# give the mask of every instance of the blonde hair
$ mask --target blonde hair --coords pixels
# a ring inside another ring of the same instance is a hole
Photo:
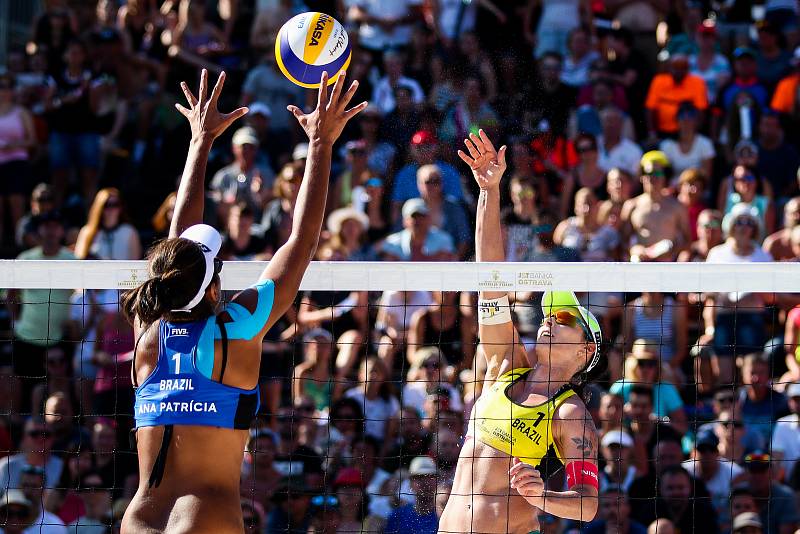
[[[97,193],[90,208],[86,225],[83,227],[81,233],[86,232],[76,243],[75,253],[75,257],[79,259],[86,259],[92,246],[94,240],[100,229],[104,209],[106,204],[110,198],[115,197],[122,203],[122,197],[120,191],[116,188],[104,188]],[[120,207],[120,223],[127,222],[127,218],[123,204]]]
[[[642,379],[637,372],[638,366],[637,360],[640,353],[645,352],[655,353],[658,350],[653,347],[658,347],[660,341],[654,340],[638,339],[633,342],[632,351],[626,356],[624,364],[624,372],[623,376],[625,381],[633,383],[640,383]],[[654,383],[663,382],[675,383],[673,374],[667,365],[663,363],[659,356],[657,360],[658,373]]]

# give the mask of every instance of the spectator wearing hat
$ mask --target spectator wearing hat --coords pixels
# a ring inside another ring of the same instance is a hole
[[[330,375],[331,358],[333,351],[334,338],[330,332],[321,328],[315,328],[310,330],[303,335],[303,362],[295,367],[292,382],[293,397],[297,398],[307,395],[313,399],[316,409],[321,411],[326,410],[330,407],[334,390],[334,385]]]
[[[791,413],[777,420],[771,437],[771,453],[773,461],[773,469],[778,469],[782,476],[779,480],[791,481],[797,479],[793,475],[798,472],[795,467],[800,459],[800,384],[795,379],[794,383],[789,383],[784,391]],[[790,356],[794,359],[794,353]],[[787,326],[789,321],[787,318]]]
[[[210,187],[216,200],[219,204],[220,217],[223,221],[227,220],[227,212],[230,206],[238,202],[246,202],[253,210],[256,218],[260,219],[267,202],[272,199],[272,189],[275,178],[274,171],[267,165],[256,162],[260,143],[256,131],[252,127],[246,126],[235,131],[232,140],[232,152],[234,160],[231,164],[219,170],[214,176],[211,182]]]
[[[27,530],[34,518],[35,512],[31,502],[27,499],[22,491],[18,489],[7,489],[0,494],[0,524],[3,528],[3,532],[9,534],[27,534]]]
[[[800,226],[800,195],[789,200],[784,207],[783,226],[765,239],[762,248],[773,257],[774,261],[789,261],[793,260],[797,257],[792,250],[791,239],[792,232],[795,228]]]
[[[720,88],[727,84],[731,76],[731,66],[727,57],[718,51],[718,35],[716,22],[711,19],[706,19],[697,28],[697,51],[689,56],[690,73],[699,76],[705,81],[709,103],[714,103]]]
[[[363,140],[354,140],[346,143],[344,147],[344,170],[338,175],[333,186],[329,188],[329,194],[325,209],[328,213],[335,209],[351,206],[360,211],[365,211],[366,200],[364,197],[363,182],[374,174],[368,168],[366,144]]]
[[[754,512],[745,512],[736,516],[733,520],[731,530],[732,534],[762,534],[764,531],[762,522],[758,514]]]
[[[430,211],[422,198],[412,198],[404,203],[401,211],[404,230],[388,235],[384,241],[378,244],[377,248],[387,261],[421,261],[442,260],[454,258],[456,252],[452,237],[448,234],[432,225],[430,218]]]
[[[720,520],[724,524],[729,523],[729,498],[732,487],[745,480],[745,470],[737,464],[727,459],[720,458],[718,449],[719,440],[712,428],[705,428],[697,432],[694,448],[690,459],[685,460],[682,465],[691,475],[703,482],[711,495],[712,502]]]
[[[685,209],[675,198],[664,194],[664,189],[668,182],[667,174],[670,169],[670,162],[662,151],[653,151],[645,153],[640,162],[640,173],[643,190],[642,194],[625,202],[621,214],[623,243],[632,243],[629,250],[632,261],[672,261],[681,250],[689,246],[691,239],[688,216]]]
[[[767,532],[772,533],[793,533],[800,522],[794,494],[790,488],[778,482],[778,469],[772,466],[772,457],[762,451],[755,451],[745,456],[744,464],[747,475],[747,482],[746,486],[752,494],[758,508],[758,514]]]
[[[342,207],[330,213],[327,220],[327,228],[331,235],[329,244],[341,252],[347,261],[367,261],[375,259],[372,247],[367,238],[367,233],[370,227],[370,219],[366,214],[352,207]]]
[[[600,442],[602,456],[606,464],[600,475],[601,494],[610,488],[619,487],[623,493],[627,493],[633,481],[637,476],[637,470],[633,462],[633,454],[634,440],[627,431],[620,429],[613,429],[605,433]]]
[[[684,54],[677,53],[670,56],[669,61],[668,72],[657,74],[653,77],[645,104],[647,111],[647,125],[650,139],[654,139],[677,135],[680,129],[677,119],[677,113],[681,102],[687,101],[692,103],[701,113],[708,108],[707,88],[702,78],[690,73],[688,57]]]
[[[419,197],[420,192],[417,188],[417,172],[422,165],[436,164],[442,176],[442,190],[444,194],[452,197],[458,201],[464,201],[464,192],[462,188],[461,177],[457,169],[448,163],[439,160],[439,142],[432,132],[425,130],[420,130],[413,135],[410,140],[410,150],[412,161],[401,169],[395,177],[391,198],[393,207],[392,220],[397,221],[403,203],[408,200]]]
[[[773,197],[779,204],[783,204],[790,198],[797,195],[798,189],[796,174],[797,167],[800,166],[800,155],[796,146],[798,139],[794,134],[788,140],[780,116],[771,109],[763,113],[758,124],[758,162],[756,167],[759,176],[765,177],[761,193]]]
[[[659,148],[667,157],[672,167],[674,176],[678,176],[687,169],[698,169],[707,176],[711,176],[713,161],[716,154],[712,141],[707,137],[698,132],[700,117],[699,111],[692,102],[683,102],[678,108],[677,114],[678,134],[676,139],[665,139],[660,143]]]
[[[423,534],[428,533],[432,534],[438,532],[438,520],[435,504],[437,477],[437,468],[435,463],[430,457],[420,456],[413,459],[410,465],[409,474],[411,481],[411,487],[415,496],[415,503],[401,506],[393,511],[389,517],[384,532],[388,534],[399,534],[409,532]]]
[[[441,171],[437,165],[422,165],[417,172],[417,188],[429,211],[429,215],[432,225],[450,234],[456,246],[458,257],[463,259],[471,244],[472,234],[463,206],[453,197],[445,195],[443,191],[443,184]]]
[[[631,510],[627,488],[617,484],[610,484],[601,488],[598,514],[598,518],[587,525],[581,532],[585,534],[647,534],[647,528],[630,517]]]
[[[769,103],[769,92],[765,85],[758,79],[757,72],[758,67],[757,60],[757,52],[748,46],[739,46],[733,52],[734,64],[733,62],[734,75],[732,80],[720,89],[720,93],[717,99],[717,105],[727,112],[739,106],[743,101],[739,95],[744,92],[749,98],[749,103],[760,111],[766,109]]]
[[[341,521],[338,532],[357,532],[370,531],[369,526],[373,519],[369,518],[370,502],[370,497],[365,490],[365,485],[360,470],[354,467],[345,467],[339,471],[333,483],[332,487],[340,504]]]
[[[44,493],[45,483],[45,471],[42,467],[34,466],[26,466],[21,473],[19,488],[31,504],[32,511],[35,512],[35,517],[29,527],[30,531],[39,534],[67,534],[67,530],[62,521],[58,516],[45,509]],[[4,518],[1,514],[0,518]]]
[[[112,500],[110,488],[104,483],[101,476],[97,473],[90,472],[81,479],[79,490],[80,496],[83,502],[85,511],[84,515],[68,525],[68,532],[76,534],[107,534],[110,521]]]

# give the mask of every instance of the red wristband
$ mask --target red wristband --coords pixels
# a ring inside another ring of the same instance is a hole
[[[599,490],[598,468],[595,464],[585,461],[573,461],[568,464],[565,469],[567,478],[567,487],[570,489],[577,485],[589,485]]]

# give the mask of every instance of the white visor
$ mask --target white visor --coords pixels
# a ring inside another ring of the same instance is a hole
[[[221,237],[217,230],[210,226],[205,224],[198,224],[190,227],[181,234],[180,238],[187,239],[194,242],[199,245],[203,252],[205,260],[205,274],[201,285],[197,293],[188,304],[181,308],[172,310],[172,312],[189,312],[202,301],[206,291],[212,280],[214,275],[214,261],[220,250],[222,243]]]

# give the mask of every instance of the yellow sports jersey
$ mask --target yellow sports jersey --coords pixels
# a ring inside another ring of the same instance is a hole
[[[544,403],[534,406],[523,406],[510,400],[506,392],[516,381],[524,377],[531,369],[519,368],[507,372],[500,376],[490,388],[484,391],[475,406],[473,417],[470,421],[468,434],[488,445],[535,467],[545,480],[563,466],[563,458],[554,441],[552,427],[552,419],[558,407],[567,399],[576,393],[568,386]]]

